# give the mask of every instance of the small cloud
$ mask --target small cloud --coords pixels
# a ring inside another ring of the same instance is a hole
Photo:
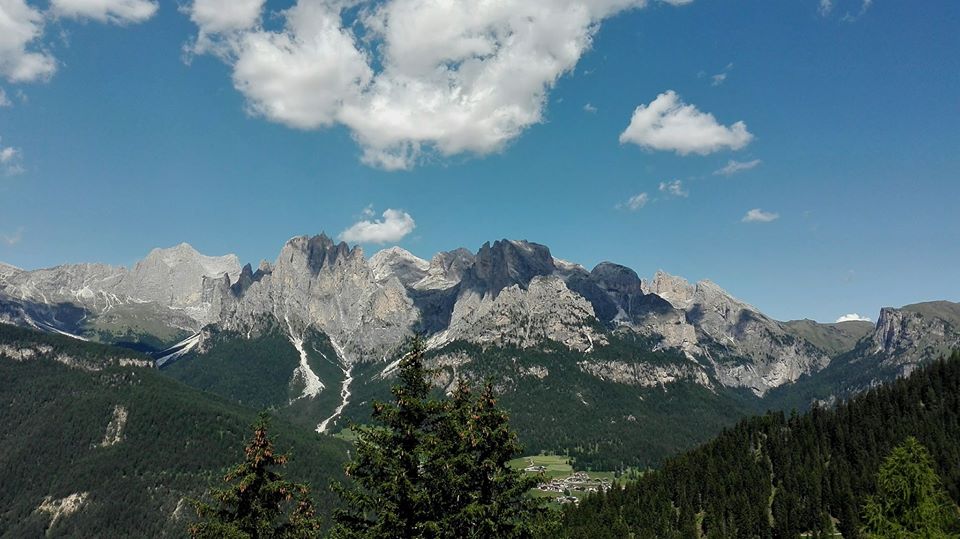
[[[8,97],[4,89],[0,87],[0,108],[12,106],[12,102]]]
[[[628,126],[619,138],[621,144],[630,143],[652,150],[673,151],[682,156],[692,153],[704,155],[725,149],[738,150],[747,145],[754,136],[748,132],[745,122],[739,121],[729,126],[721,125],[712,114],[702,112],[692,105],[684,103],[674,91],[670,90],[659,95],[648,105],[641,105],[636,108]]]
[[[156,12],[159,6],[154,0],[51,0],[50,4],[51,10],[55,15],[66,18],[89,19],[104,23],[111,23],[121,25],[141,23],[151,18]]]
[[[742,222],[749,223],[755,222],[764,223],[772,222],[780,217],[778,213],[764,211],[758,208],[755,208],[748,211],[741,220]]]
[[[597,108],[590,103],[586,103],[583,108],[584,111],[588,113],[595,113],[597,112]]]
[[[858,313],[851,313],[840,316],[836,321],[837,323],[853,321],[861,321],[870,322],[874,321],[871,318],[859,315]]]
[[[9,233],[0,234],[0,242],[10,247],[14,246],[18,244],[22,241],[24,229],[23,227],[19,227],[15,232],[8,234]]]
[[[848,11],[839,19],[844,22],[855,22],[865,15],[867,11],[873,6],[873,0],[861,0],[859,8],[854,14]],[[820,0],[817,9],[819,15],[823,17],[828,17],[833,13],[836,5],[835,0]]]
[[[616,209],[626,209],[630,211],[635,211],[644,207],[649,201],[649,196],[645,191],[629,198],[626,202],[616,204]]]
[[[413,218],[407,213],[401,210],[389,209],[385,210],[382,215],[382,220],[372,220],[372,208],[368,207],[364,212],[364,216],[368,217],[357,222],[339,234],[341,240],[351,243],[371,243],[380,244],[397,242],[412,232],[416,226]]]
[[[723,84],[726,80],[730,71],[733,69],[734,65],[732,62],[726,65],[720,73],[715,74],[710,77],[711,81],[711,86],[717,87]],[[704,77],[706,72],[702,71],[698,73],[698,78]]]
[[[685,189],[681,180],[672,180],[674,181],[660,182],[659,187],[659,191],[675,197],[686,197],[689,195],[689,191]]]
[[[18,148],[0,146],[0,173],[6,176],[13,176],[18,175],[24,172],[24,168],[22,164],[22,151]]]
[[[735,160],[729,160],[725,166],[715,171],[714,170],[714,175],[719,175],[730,176],[739,172],[752,169],[763,163],[759,158],[754,160],[742,162]]]
[[[846,22],[855,22],[865,15],[872,5],[874,0],[863,0],[860,9],[856,14],[852,14],[848,11],[841,19],[841,21]]]

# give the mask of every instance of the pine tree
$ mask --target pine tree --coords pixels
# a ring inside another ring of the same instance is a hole
[[[515,433],[510,429],[508,415],[497,407],[493,384],[488,381],[476,397],[472,399],[469,389],[462,380],[449,404],[451,424],[460,435],[448,437],[449,458],[459,460],[462,464],[455,479],[458,492],[448,520],[448,529],[457,531],[457,537],[478,538],[501,538],[530,537],[544,518],[543,507],[537,500],[528,496],[529,490],[537,485],[540,479],[509,467],[509,461],[522,451]]]
[[[424,365],[424,346],[420,337],[414,337],[398,365],[399,383],[392,388],[393,403],[374,402],[372,412],[373,426],[351,426],[356,432],[356,454],[346,468],[346,473],[354,482],[355,488],[335,487],[347,507],[335,514],[336,524],[332,536],[344,538],[396,538],[437,537],[440,533],[439,519],[431,492],[431,481],[424,473],[424,464],[432,461],[438,426],[441,422],[443,408],[440,402],[430,398],[429,372]]]
[[[414,339],[398,365],[399,384],[392,389],[393,403],[374,403],[372,416],[377,425],[352,427],[357,431],[356,454],[345,470],[355,485],[351,489],[341,486],[337,489],[347,508],[337,512],[333,536],[339,538],[525,538],[547,529],[552,523],[539,502],[526,494],[538,481],[510,468],[507,462],[521,451],[515,434],[509,427],[507,415],[496,406],[493,386],[489,384],[475,397],[467,384],[461,382],[448,400],[435,399],[430,396],[433,373],[425,367],[422,340]]]
[[[283,466],[287,461],[286,455],[275,453],[273,444],[268,434],[269,418],[262,412],[253,426],[253,438],[245,445],[245,459],[228,472],[223,480],[229,485],[224,488],[212,489],[209,495],[216,501],[216,505],[202,501],[194,502],[196,512],[201,521],[190,526],[189,532],[194,538],[268,539],[307,539],[320,537],[321,523],[316,516],[309,489],[306,485],[286,481],[275,469]]]
[[[926,448],[913,437],[909,437],[900,446],[896,447],[880,468],[877,483],[877,494],[869,497],[864,509],[865,525],[863,532],[868,538],[902,539],[926,539],[959,537],[954,533],[959,523],[957,507],[950,499],[942,487],[940,479],[933,468],[932,460]]]

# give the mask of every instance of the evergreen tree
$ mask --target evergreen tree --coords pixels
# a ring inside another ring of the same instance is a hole
[[[320,537],[321,524],[315,513],[308,486],[284,480],[275,469],[284,466],[288,457],[276,453],[268,433],[269,417],[262,412],[253,426],[253,436],[246,446],[244,460],[227,473],[224,480],[229,486],[211,490],[210,496],[216,501],[216,505],[201,501],[193,502],[200,521],[188,529],[194,538],[265,539],[307,539]]]
[[[497,407],[492,384],[487,384],[476,397],[462,380],[448,400],[430,398],[433,372],[425,368],[423,342],[416,337],[398,365],[399,383],[392,389],[393,403],[374,402],[372,416],[377,425],[352,427],[357,431],[356,454],[345,470],[355,483],[351,490],[341,486],[337,489],[347,508],[337,512],[333,536],[340,538],[524,538],[546,529],[551,523],[540,503],[526,494],[538,482],[509,467],[508,461],[520,452],[516,435],[509,427],[507,415]]]
[[[877,494],[869,497],[866,503],[864,513],[865,521],[864,534],[871,538],[900,539],[926,539],[958,537],[954,532],[960,523],[957,508],[942,487],[940,478],[934,470],[932,460],[926,448],[913,437],[909,437],[900,446],[896,447],[880,468],[877,480]]]
[[[432,482],[425,472],[425,463],[432,463],[438,427],[441,423],[443,409],[441,403],[430,398],[429,372],[424,365],[424,346],[420,337],[414,337],[398,365],[399,383],[392,388],[393,403],[374,402],[372,413],[373,426],[351,426],[356,432],[356,454],[346,468],[346,473],[354,482],[356,488],[335,487],[347,507],[335,514],[336,524],[332,536],[346,538],[395,538],[436,537],[440,535],[439,515],[430,488]]]
[[[528,495],[529,490],[537,485],[540,479],[509,467],[509,460],[522,452],[516,434],[510,429],[508,415],[497,407],[493,384],[488,381],[474,399],[466,384],[462,380],[448,405],[450,434],[440,441],[447,449],[445,457],[460,464],[448,468],[459,472],[452,479],[457,491],[454,497],[446,498],[452,502],[446,529],[457,532],[455,537],[480,538],[507,538],[532,536],[534,528],[543,521],[544,513],[543,505]]]

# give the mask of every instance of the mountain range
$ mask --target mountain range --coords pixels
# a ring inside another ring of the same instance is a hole
[[[526,241],[504,240],[487,243],[474,252],[462,248],[421,259],[396,246],[366,257],[361,249],[320,235],[287,240],[275,261],[242,266],[236,256],[205,257],[187,244],[152,251],[130,269],[94,263],[27,271],[0,263],[0,321],[151,353],[160,371],[194,386],[249,405],[274,408],[293,421],[325,433],[343,428],[346,419],[362,421],[369,401],[387,394],[398,348],[415,332],[425,335],[438,388],[449,388],[457,378],[493,378],[529,449],[567,451],[582,459],[606,462],[648,463],[701,440],[742,416],[758,410],[833,401],[913,370],[916,366],[960,346],[960,304],[943,301],[881,309],[876,324],[859,321],[823,324],[809,320],[777,321],[707,280],[693,283],[661,271],[646,280],[626,266],[604,261],[591,269],[553,257],[546,246]]]

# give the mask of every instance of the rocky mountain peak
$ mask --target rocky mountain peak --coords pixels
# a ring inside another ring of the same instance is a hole
[[[675,308],[684,309],[689,308],[692,304],[696,287],[681,277],[674,276],[659,269],[655,274],[652,281],[642,283],[643,292],[655,294],[671,303]]]
[[[24,271],[19,268],[15,266],[1,262],[0,263],[0,281],[4,280],[8,277]]]
[[[908,305],[898,309],[886,307],[881,309],[875,331],[872,336],[873,352],[882,356],[889,360],[895,358],[898,364],[916,363],[937,357],[960,345],[960,335],[957,331],[960,326],[960,303],[938,301]]]
[[[403,248],[397,247],[391,247],[380,251],[370,258],[369,264],[375,279],[379,281],[395,276],[406,286],[411,286],[425,277],[430,267],[430,262],[419,258]]]
[[[526,289],[533,277],[551,275],[556,269],[550,251],[546,246],[526,241],[508,240],[499,240],[491,244],[485,242],[476,255],[474,265],[464,274],[464,281],[467,286],[484,294],[490,293],[495,296],[503,289],[513,285],[519,285],[521,289]]]
[[[351,249],[345,242],[336,243],[324,233],[310,237],[305,235],[292,238],[285,244],[277,261],[277,268],[290,265],[307,269],[313,275],[317,275],[321,270],[340,264],[354,264],[364,261],[362,249],[358,246]]]
[[[163,265],[174,269],[184,267],[200,268],[203,274],[209,276],[217,276],[225,273],[234,278],[239,274],[240,266],[239,260],[233,253],[221,256],[207,256],[200,253],[189,244],[184,242],[173,247],[153,249],[144,259],[137,263],[133,270],[134,274],[138,272],[138,268],[148,268]]]
[[[463,247],[452,251],[437,253],[431,260],[425,276],[412,287],[421,290],[441,290],[448,289],[460,283],[468,269],[474,265],[475,257],[473,253]]]
[[[193,317],[206,322],[210,306],[204,299],[210,293],[206,288],[205,279],[219,280],[224,277],[229,283],[239,278],[241,268],[238,258],[232,254],[221,256],[207,256],[200,253],[187,243],[182,243],[177,246],[165,249],[154,249],[127,274],[114,292],[142,301],[154,302],[163,306],[190,311]]]
[[[251,266],[249,263],[244,265],[236,281],[232,283],[230,287],[235,295],[240,295],[254,283],[254,274]]]
[[[625,266],[605,261],[596,265],[590,273],[591,278],[600,286],[609,292],[620,294],[641,294],[641,280],[635,271]]]

